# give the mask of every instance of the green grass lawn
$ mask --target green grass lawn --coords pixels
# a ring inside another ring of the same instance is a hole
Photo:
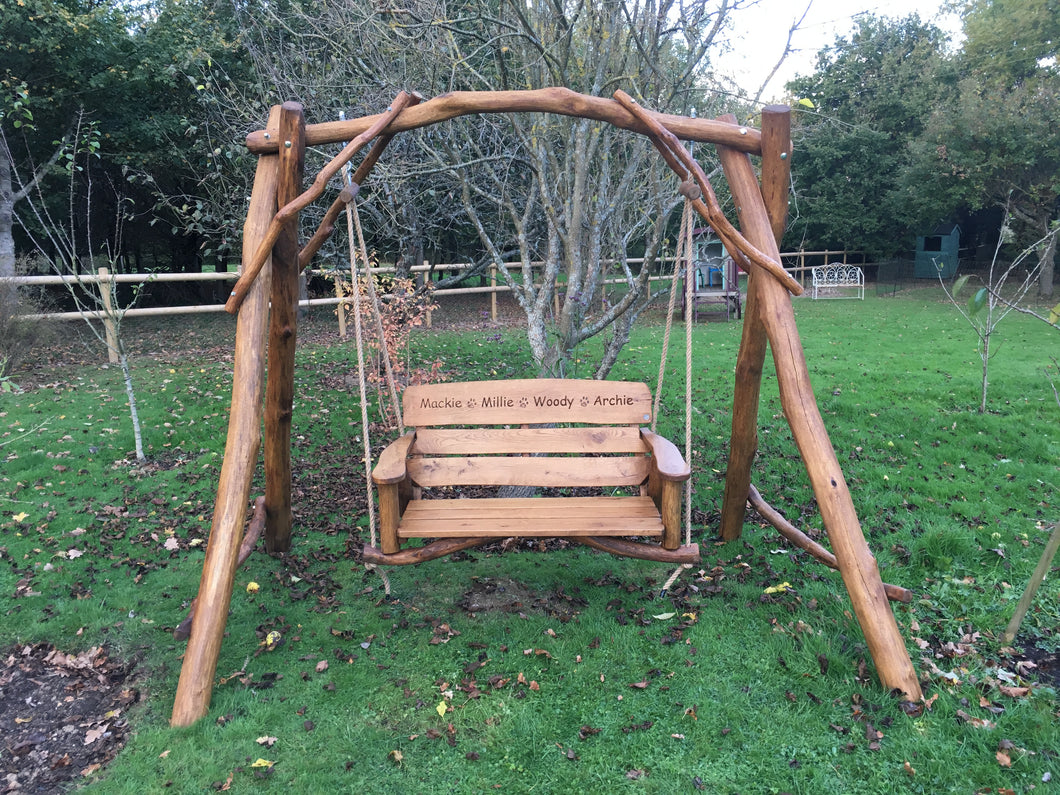
[[[1060,645],[1060,589],[1047,577],[1013,650],[998,641],[1057,517],[1060,408],[1043,370],[1059,347],[1057,331],[1018,315],[1005,321],[991,371],[990,413],[976,414],[980,365],[972,332],[951,308],[926,294],[913,298],[796,302],[796,313],[820,408],[884,579],[916,591],[914,603],[894,610],[932,707],[912,718],[880,687],[839,577],[789,546],[750,514],[740,541],[716,542],[741,324],[712,322],[694,328],[693,517],[704,560],[666,597],[658,594],[671,569],[576,548],[541,553],[528,544],[505,554],[478,551],[390,572],[391,596],[351,555],[366,534],[353,343],[303,344],[298,353],[293,459],[296,524],[292,553],[280,560],[258,551],[238,573],[210,714],[189,730],[167,727],[184,645],[170,637],[198,586],[226,427],[232,365],[222,358],[158,355],[133,361],[150,462],[139,468],[126,458],[133,443],[117,369],[63,368],[23,395],[0,394],[0,647],[45,641],[69,652],[104,644],[113,656],[136,658],[142,699],[130,712],[131,742],[109,766],[83,779],[86,790],[110,793],[233,791],[489,792],[715,792],[719,793],[1052,792],[1060,778],[1057,690],[1022,660],[1023,645],[1054,653]],[[766,363],[754,481],[767,500],[808,533],[824,531]],[[440,360],[453,378],[513,378],[531,374],[517,330],[417,331],[412,338],[412,366]],[[663,328],[651,325],[637,330],[611,378],[655,381]],[[676,340],[659,431],[676,441],[683,439],[683,342]],[[592,344],[576,354],[574,377],[592,373]],[[271,652],[262,642],[272,630],[284,638]]]

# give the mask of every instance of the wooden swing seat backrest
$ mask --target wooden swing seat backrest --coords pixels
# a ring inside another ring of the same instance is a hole
[[[373,473],[380,503],[380,545],[383,555],[398,552],[402,541],[411,538],[562,537],[641,536],[658,538],[666,550],[680,547],[681,494],[691,472],[674,444],[641,426],[651,421],[651,395],[644,383],[583,380],[529,379],[434,384],[409,387],[403,394],[403,420],[410,430],[384,450]],[[506,486],[632,490],[629,496],[467,497],[457,492],[460,488]]]

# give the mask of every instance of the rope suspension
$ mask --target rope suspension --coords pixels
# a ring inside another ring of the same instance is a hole
[[[656,387],[651,429],[655,433],[660,411],[663,384],[668,357],[673,315],[676,305],[679,267],[684,263],[685,349],[685,443],[684,457],[686,462],[691,462],[691,373],[692,331],[690,310],[694,285],[694,271],[692,246],[693,232],[693,202],[697,189],[693,182],[687,181],[681,185],[681,193],[686,197],[675,255],[675,268],[670,291],[658,378]],[[684,489],[685,541],[686,546],[691,544],[691,484]],[[663,594],[672,587],[684,569],[691,568],[691,564],[680,564],[666,581],[661,590]]]
[[[365,376],[364,334],[362,326],[360,279],[357,262],[359,250],[368,286],[367,290],[373,302],[373,311],[393,408],[402,434],[404,430],[400,407],[396,393],[396,386],[383,332],[379,303],[371,275],[366,246],[355,199],[357,184],[350,182],[344,192],[348,197],[346,204],[347,231],[350,242],[350,271],[353,288],[352,295],[356,349],[357,353],[359,394],[361,411],[363,450],[363,459],[365,467],[365,481],[371,546],[377,546],[377,528],[373,484],[371,474],[373,465],[367,404],[367,380]],[[385,596],[390,597],[391,587],[387,572],[370,563],[364,563],[366,570],[377,570],[383,582]],[[352,245],[356,237],[357,246]]]

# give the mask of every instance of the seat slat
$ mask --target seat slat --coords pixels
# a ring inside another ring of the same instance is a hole
[[[512,498],[442,499],[417,500],[410,504],[419,518],[444,518],[456,513],[475,518],[490,517],[498,515],[541,516],[569,516],[577,518],[596,516],[611,518],[623,516],[642,517],[657,517],[660,513],[650,498],[642,497],[595,496],[591,497]]]
[[[505,456],[481,456],[473,458],[462,457],[440,458],[411,458],[408,462],[408,471],[413,481],[420,486],[507,486],[578,487],[609,486],[637,486],[648,477],[649,460],[641,456],[631,457],[571,458]]]
[[[399,538],[435,537],[500,537],[517,536],[540,537],[597,536],[662,536],[662,522],[650,498],[640,497],[620,498],[546,498],[412,501],[407,508],[398,531]],[[613,503],[614,512],[603,512],[604,501]],[[590,509],[590,503],[599,503],[601,508],[595,511]],[[468,513],[469,503],[475,506],[475,513]],[[580,502],[580,510],[574,510],[571,504]]]
[[[421,428],[417,432],[412,454],[435,455],[527,454],[584,453],[588,451],[604,454],[620,453],[631,454],[643,454],[648,450],[641,438],[639,428],[627,426],[601,427],[518,428],[473,428],[461,429],[439,428]]]

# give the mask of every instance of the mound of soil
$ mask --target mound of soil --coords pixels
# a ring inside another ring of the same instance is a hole
[[[125,743],[128,729],[125,711],[139,700],[139,692],[129,684],[134,664],[111,659],[103,649],[96,647],[76,655],[64,653],[49,645],[38,644],[13,648],[4,653],[0,670],[0,792],[53,792],[66,789],[69,784],[91,775],[116,756]]]

